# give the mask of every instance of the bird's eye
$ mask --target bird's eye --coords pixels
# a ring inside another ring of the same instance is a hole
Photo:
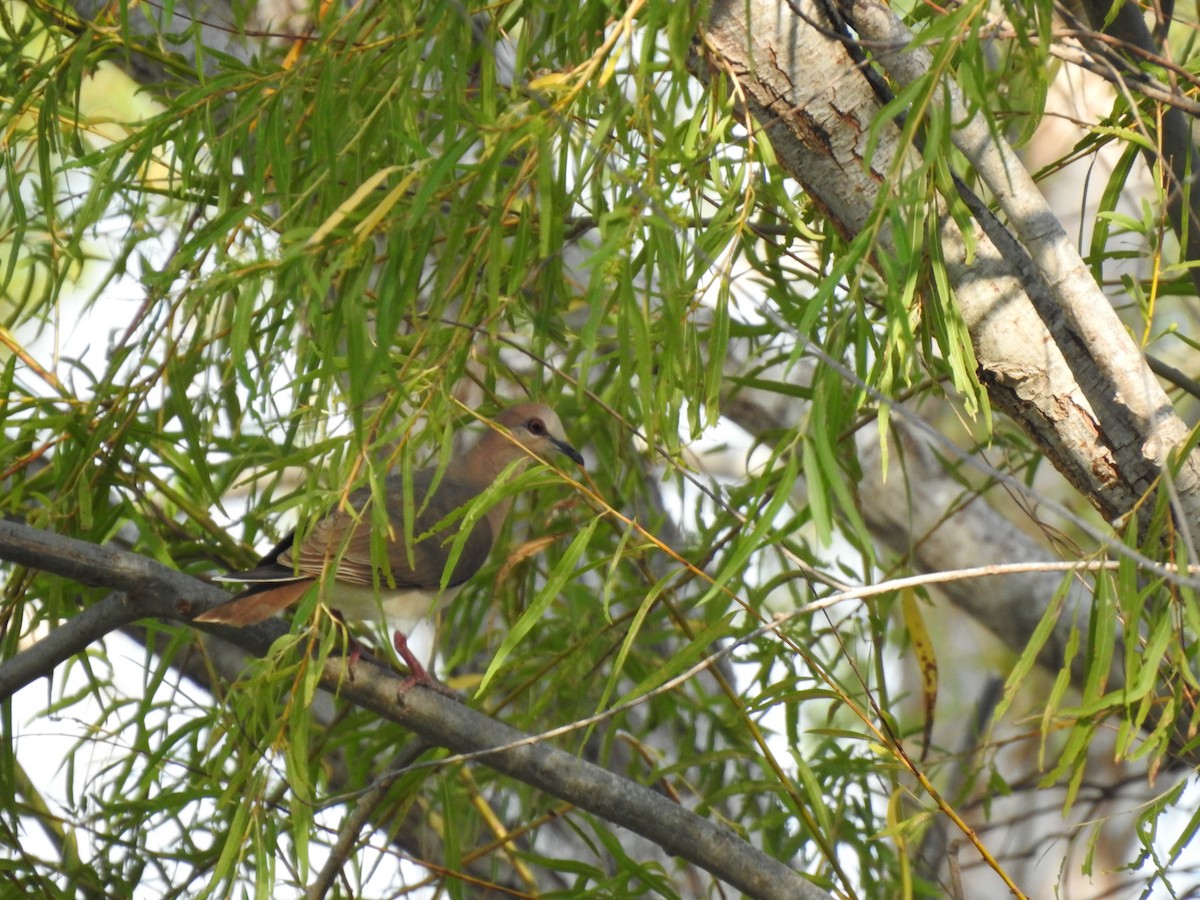
[[[527,423],[526,427],[530,433],[536,436],[541,436],[546,434],[547,430],[543,421],[539,418],[532,418]]]

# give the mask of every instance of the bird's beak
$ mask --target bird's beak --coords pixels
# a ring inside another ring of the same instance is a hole
[[[552,442],[558,450],[579,465],[584,465],[584,458],[577,450],[566,441],[551,437]]]

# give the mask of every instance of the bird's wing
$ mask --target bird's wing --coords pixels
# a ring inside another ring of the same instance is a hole
[[[438,524],[457,511],[463,510],[479,493],[478,487],[468,486],[447,475],[442,478],[427,503],[425,499],[435,472],[427,469],[413,473],[412,484],[415,501],[411,554],[405,539],[405,511],[402,475],[390,475],[385,481],[389,521],[393,524],[385,546],[387,566],[375,565],[371,551],[372,539],[371,492],[368,487],[351,493],[346,509],[339,509],[322,519],[297,547],[282,551],[277,562],[308,576],[320,576],[330,561],[336,561],[337,580],[370,587],[378,580],[381,585],[395,584],[396,588],[436,588],[440,585],[456,539],[464,523],[461,515],[439,529]],[[481,517],[470,531],[449,578],[448,587],[463,583],[482,567],[489,553],[494,537],[487,517]]]

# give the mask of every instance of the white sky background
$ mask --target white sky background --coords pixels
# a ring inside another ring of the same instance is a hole
[[[68,802],[69,791],[77,798],[88,797],[103,780],[106,767],[137,752],[121,744],[121,730],[109,731],[100,717],[100,707],[90,694],[63,714],[45,715],[45,711],[54,698],[85,689],[88,680],[78,665],[69,665],[57,671],[52,689],[44,679],[20,691],[13,698],[14,739],[20,763],[49,804],[59,806],[67,823],[75,819]],[[352,857],[364,872],[373,872],[362,887],[371,896],[385,896],[405,882],[414,883],[423,879],[426,873],[419,865],[399,864],[385,837],[375,833],[366,848]],[[104,638],[104,651],[112,667],[114,695],[140,697],[144,690],[144,647],[117,632]],[[210,696],[184,680],[167,681],[160,690],[178,699],[170,718],[172,729],[193,717],[185,708],[214,702]],[[169,888],[179,889],[183,877],[194,874],[187,867],[179,872],[179,880],[164,884],[150,867],[132,900],[156,900]],[[22,848],[36,857],[57,858],[58,852],[42,831],[21,834]],[[335,834],[349,807],[337,805],[316,815],[316,823]],[[156,825],[152,842],[169,849],[175,842],[175,825]],[[88,748],[75,759],[78,765],[72,785],[68,785],[69,772],[58,761],[64,761],[77,743]],[[77,829],[81,858],[87,860],[102,850],[88,843],[85,829]],[[322,846],[314,844],[309,848],[313,876],[328,857]],[[303,890],[285,890],[278,886],[272,896],[281,900],[303,896]],[[192,804],[196,819],[205,819],[208,802]],[[155,712],[159,722],[147,721],[147,729],[155,729],[166,716]],[[416,900],[434,895],[432,890],[409,894]],[[209,877],[203,873],[191,893],[197,893]],[[282,780],[284,767],[280,761],[276,770]]]
[[[87,684],[79,667],[71,664],[65,685],[59,672],[53,690],[42,680],[18,693],[13,700],[17,757],[49,801],[67,807],[68,795],[87,796],[94,778],[101,778],[105,767],[128,751],[119,744],[119,730],[104,737],[97,704],[89,697],[64,714],[43,716],[52,698],[77,692]],[[106,364],[111,337],[125,327],[131,310],[140,305],[141,288],[132,275],[115,282],[89,312],[64,309],[60,329],[48,329],[28,344],[30,351],[49,368],[57,350],[60,358],[82,360],[92,371],[101,371]],[[698,461],[704,461],[726,478],[737,478],[750,443],[748,435],[735,425],[723,422],[695,447]],[[111,664],[116,692],[139,697],[144,688],[142,646],[116,633],[104,641]],[[401,878],[409,882],[422,879],[424,871],[408,864],[398,869],[396,857],[378,834],[360,864],[374,873],[365,890],[383,893]],[[1187,821],[1196,796],[1192,793],[1176,812],[1164,819],[1160,849],[1163,853]],[[63,760],[78,741],[86,742],[88,765],[77,769],[73,786],[67,787],[68,772],[54,761]],[[24,834],[30,853],[54,857],[54,851],[43,833]],[[690,491],[681,497],[677,512],[681,520],[698,507]],[[336,831],[345,808],[336,807],[323,814],[322,824]],[[1048,848],[1042,860],[1052,880],[1057,875],[1058,853]],[[772,750],[782,759],[788,759],[791,750],[776,736]],[[213,702],[209,696],[194,696],[196,689],[185,684],[189,702],[199,704]],[[139,896],[156,897],[162,887],[148,880]],[[313,845],[313,866],[321,865],[320,848]],[[163,846],[172,844],[171,830],[167,828],[162,833]],[[766,451],[760,449],[754,465],[766,463]],[[844,553],[842,561],[853,565],[858,557]],[[830,564],[835,560],[836,548],[829,548]],[[65,365],[58,370],[64,377],[70,373]],[[177,690],[176,686],[166,685],[163,690]]]
[[[41,680],[18,693],[13,700],[14,741],[18,759],[48,801],[66,809],[68,795],[85,796],[113,758],[126,755],[128,748],[119,745],[120,731],[105,736],[95,730],[99,708],[89,696],[66,713],[49,716],[44,713],[54,698],[80,690],[86,683],[78,665],[69,665],[56,675],[54,687]],[[88,389],[61,360],[79,359],[93,373],[105,370],[112,339],[123,331],[146,295],[135,270],[111,282],[95,303],[85,310],[88,280],[74,295],[66,296],[57,321],[37,334],[31,326],[17,332],[16,337],[45,368],[55,372],[83,397]],[[115,691],[138,697],[144,688],[142,646],[116,633],[103,642],[112,666]],[[385,840],[378,836],[371,844],[381,852],[367,851],[361,864],[375,873],[365,886],[368,892],[381,893],[397,886],[397,879],[418,880],[423,876],[418,866],[399,867]],[[700,457],[718,447],[726,447],[717,466],[735,478],[749,446],[749,439],[740,429],[724,423],[713,430],[695,448]],[[1192,788],[1175,810],[1160,821],[1159,852],[1163,855],[1189,819],[1198,797]],[[140,245],[152,265],[165,262],[175,235],[169,223],[165,221],[160,242]],[[117,247],[130,222],[122,217],[113,217],[96,237],[97,248]],[[76,759],[90,762],[76,771],[74,785],[67,785],[68,772],[60,763],[80,740],[89,748]],[[21,836],[29,853],[51,857],[57,855],[45,835],[37,832]],[[1051,884],[1057,880],[1059,855],[1048,848],[1044,858]],[[324,824],[335,831],[346,809],[337,806],[324,814]],[[157,897],[163,887],[148,881],[138,896]],[[679,501],[684,517],[697,506],[686,494]],[[211,697],[179,694],[195,704],[212,703]],[[782,760],[789,757],[791,749],[776,742],[774,749]],[[747,293],[747,313],[763,301]],[[322,863],[320,848],[312,846],[314,868]],[[1180,869],[1200,863],[1200,857],[1179,861]],[[165,829],[160,838],[169,847],[173,835]],[[738,287],[752,288],[754,279],[742,278]],[[78,197],[83,194],[77,181],[69,192]],[[87,177],[78,171],[71,174],[73,180]],[[165,685],[163,690],[178,691],[177,685]],[[1168,896],[1161,889],[1152,896]],[[847,561],[858,562],[855,556],[847,555]],[[830,548],[831,563],[837,549]],[[82,848],[86,860],[90,848]],[[236,503],[229,510],[236,515]]]

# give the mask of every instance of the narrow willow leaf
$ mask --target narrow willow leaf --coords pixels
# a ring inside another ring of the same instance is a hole
[[[921,693],[924,716],[922,760],[928,752],[931,739],[938,693],[938,666],[935,649],[920,609],[920,602],[913,591],[901,591],[901,608],[906,630],[911,643],[920,675],[922,688]]]
[[[548,578],[546,585],[541,588],[535,598],[535,602],[524,612],[505,637],[485,672],[475,695],[484,696],[491,681],[500,670],[510,654],[541,619],[549,606],[557,597],[563,586],[576,572],[576,567],[601,519],[593,518],[579,532],[568,547]]]

